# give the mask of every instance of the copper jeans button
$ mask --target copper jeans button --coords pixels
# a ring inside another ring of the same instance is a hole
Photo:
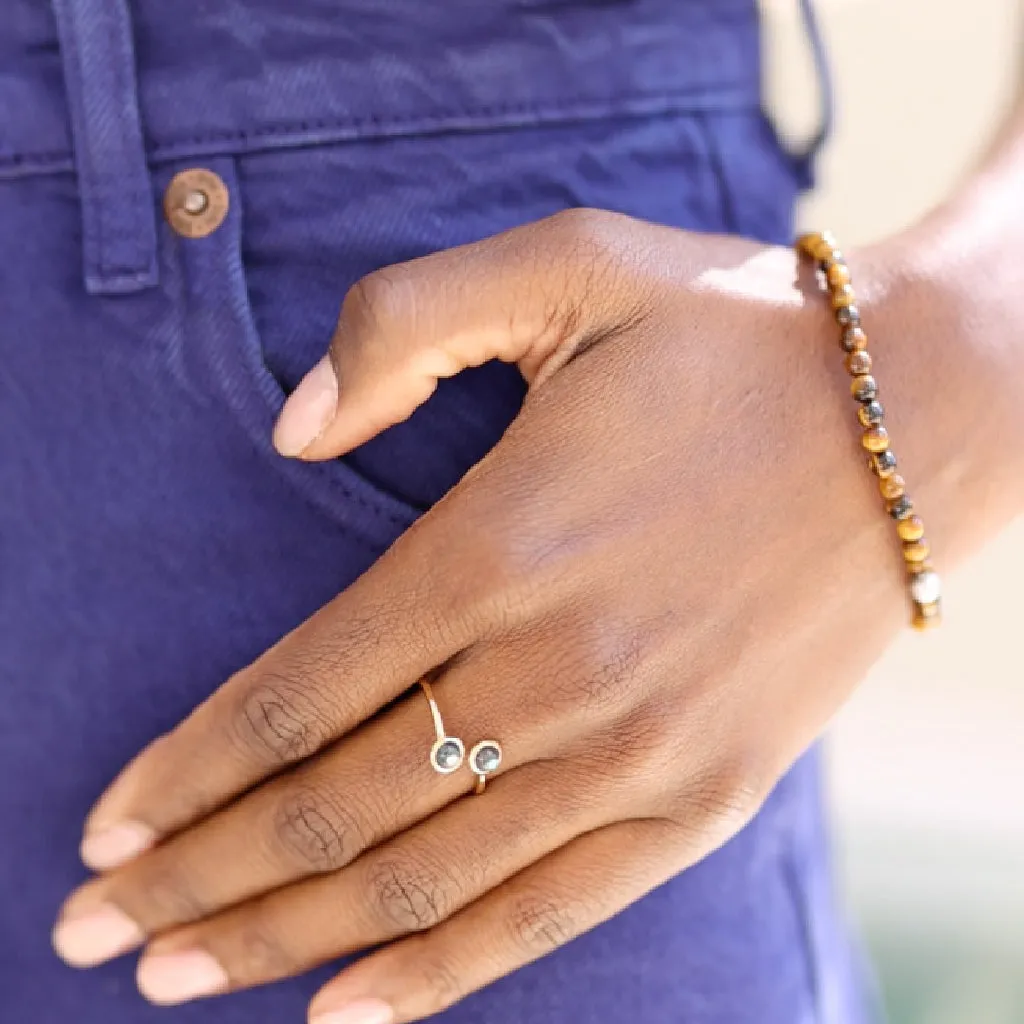
[[[206,237],[212,233],[223,223],[229,209],[229,192],[223,180],[215,173],[206,169],[196,168],[182,171],[173,178],[166,191],[164,199],[164,212],[167,220],[176,233],[184,237],[194,239]]]

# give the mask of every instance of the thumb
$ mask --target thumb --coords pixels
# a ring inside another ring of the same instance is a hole
[[[530,386],[536,386],[568,361],[586,338],[604,330],[626,289],[614,287],[620,248],[614,242],[628,218],[591,211],[571,211],[491,238],[376,271],[359,281],[346,296],[329,351],[290,395],[274,428],[274,444],[282,455],[317,461],[341,455],[404,419],[432,395],[439,379],[494,359],[517,364]]]

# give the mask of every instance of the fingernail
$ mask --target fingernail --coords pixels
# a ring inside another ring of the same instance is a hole
[[[59,956],[69,964],[79,967],[94,966],[129,951],[140,943],[144,936],[139,926],[120,910],[109,904],[104,904],[89,913],[60,921],[54,930],[53,945]]]
[[[140,991],[150,1002],[160,1005],[173,1005],[200,997],[213,995],[226,990],[229,984],[228,976],[217,960],[205,951],[196,949],[174,953],[145,955],[140,961],[137,972],[137,984]]]
[[[154,844],[156,836],[154,831],[147,826],[137,822],[126,822],[107,827],[84,837],[80,850],[81,859],[90,868],[97,871],[106,871],[118,866],[136,857]]]
[[[338,1009],[324,1012],[312,1017],[309,1024],[393,1024],[394,1019],[394,1012],[388,1004],[376,999],[361,999]]]
[[[284,405],[274,429],[273,441],[278,451],[283,455],[290,457],[299,456],[322,434],[333,418],[337,407],[338,384],[330,358],[326,355],[303,379]]]

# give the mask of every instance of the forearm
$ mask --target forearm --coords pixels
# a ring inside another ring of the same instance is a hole
[[[865,252],[862,257],[871,305],[878,312],[872,347],[878,352],[880,381],[893,397],[888,411],[894,438],[927,519],[937,558],[949,564],[964,557],[1024,510],[1024,106],[1022,102],[984,164],[949,201],[914,228]]]

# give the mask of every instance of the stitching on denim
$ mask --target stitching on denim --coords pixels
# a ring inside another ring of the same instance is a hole
[[[445,122],[452,122],[461,118],[490,117],[513,114],[568,114],[572,107],[601,105],[604,109],[600,114],[590,115],[593,119],[598,120],[618,114],[618,107],[632,102],[659,101],[670,103],[696,92],[702,93],[705,87],[695,87],[691,90],[665,93],[640,93],[617,97],[613,100],[600,97],[569,97],[554,101],[527,103],[496,104],[453,110],[447,110],[411,115],[364,115],[338,118],[308,119],[271,125],[253,132],[244,130],[208,132],[202,135],[169,140],[154,147],[154,152],[182,145],[193,145],[235,139],[241,140],[333,128],[355,128],[367,125],[384,127],[417,123],[432,124],[443,127]],[[693,108],[694,112],[705,109],[704,105]]]
[[[91,190],[88,184],[92,179],[92,154],[87,137],[76,138],[76,125],[84,130],[84,113],[81,94],[82,66],[75,24],[69,24],[69,9],[58,3],[55,7],[61,50],[68,50],[64,63],[64,74],[73,81],[67,82],[68,101],[68,111],[70,115],[72,140],[72,160],[78,173],[81,198],[82,234],[84,268],[87,278],[94,278],[92,267],[96,246],[102,247],[102,227],[98,222],[97,212],[86,193]],[[103,280],[101,273],[97,280]]]
[[[125,267],[105,265],[101,276],[90,275],[97,280],[122,281],[137,281],[148,279],[151,273],[149,269],[141,270]]]
[[[66,163],[72,160],[72,155],[70,149],[60,151],[45,151],[38,153],[16,153],[0,155],[0,166],[18,166],[28,163],[37,163],[41,164],[54,163]]]
[[[687,90],[656,93],[638,93],[619,95],[612,99],[605,97],[572,97],[533,103],[499,104],[433,112],[425,114],[384,116],[376,115],[301,120],[273,124],[253,130],[213,131],[156,143],[149,149],[150,159],[160,160],[164,154],[174,153],[182,147],[231,142],[243,143],[314,131],[356,129],[370,124],[382,129],[420,124],[423,131],[459,130],[458,120],[521,114],[532,114],[553,119],[570,118],[574,120],[599,121],[617,117],[666,116],[759,106],[759,97],[747,92],[738,84],[709,87],[721,90],[721,96],[707,95],[708,86],[695,86]],[[0,155],[0,167],[64,162],[73,158],[69,151],[46,151],[38,154],[22,153]],[[630,104],[661,103],[661,109],[640,112],[630,111]],[[528,127],[526,122],[500,122],[492,127],[504,128]],[[461,130],[487,130],[486,123]],[[725,102],[729,96],[734,96],[734,102]]]
[[[109,57],[114,81],[114,98],[120,108],[135,89],[134,74],[129,82],[124,73],[125,41],[123,33],[124,27],[121,12],[112,6],[110,11],[112,23],[109,27],[113,42],[112,52]],[[100,247],[99,268],[101,278],[108,280],[114,269],[109,262],[111,236],[110,225],[106,223],[108,216],[109,204],[125,201],[126,197],[111,194],[109,187],[100,191],[98,217],[103,223],[103,239]],[[132,127],[118,116],[117,147],[120,162],[129,163],[131,146],[128,137]],[[134,242],[137,249],[139,232],[135,231],[130,239],[124,232],[114,232],[114,238]]]

